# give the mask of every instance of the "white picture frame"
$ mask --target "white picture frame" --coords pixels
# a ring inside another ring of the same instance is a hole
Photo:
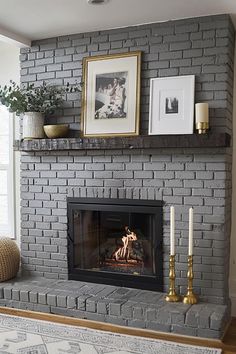
[[[193,134],[194,118],[194,99],[195,77],[194,75],[188,75],[184,76],[179,76],[160,78],[154,78],[150,80],[150,90],[149,123],[149,135],[170,135]]]
[[[83,137],[99,137],[122,136],[130,136],[139,134],[140,89],[141,57],[141,51],[127,53],[88,57],[83,60],[83,93],[82,114],[81,129]]]

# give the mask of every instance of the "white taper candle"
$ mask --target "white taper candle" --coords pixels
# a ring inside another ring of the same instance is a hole
[[[175,211],[174,206],[171,206],[170,211],[170,255],[175,255]]]
[[[189,256],[192,256],[193,254],[193,208],[190,208],[189,211],[189,253],[188,251]]]

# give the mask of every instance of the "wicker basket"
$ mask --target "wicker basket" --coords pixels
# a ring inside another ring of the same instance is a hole
[[[15,241],[12,240],[8,238],[1,238],[0,236],[0,282],[2,282],[10,279],[15,277],[19,269],[20,259],[20,253]]]

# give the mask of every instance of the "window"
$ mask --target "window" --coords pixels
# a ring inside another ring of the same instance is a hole
[[[0,106],[0,236],[14,237],[15,226],[14,205],[14,165],[13,142],[13,124],[11,115],[8,111],[5,106]]]

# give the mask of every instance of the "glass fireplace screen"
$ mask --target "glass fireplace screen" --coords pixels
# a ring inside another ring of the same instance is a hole
[[[145,275],[151,275],[155,274],[154,252],[153,241],[153,226],[152,215],[148,214],[141,214],[129,212],[91,211],[74,211],[74,253],[75,267],[88,270],[110,272],[116,272],[124,274]]]
[[[160,277],[162,269],[161,252],[162,242],[161,215],[162,217],[161,208],[141,205],[140,201],[135,205],[128,205],[127,202],[121,205],[122,201],[105,204],[106,203],[98,204],[98,200],[94,203],[88,203],[88,201],[84,204],[73,202],[69,204],[69,268],[73,274],[84,274],[76,279],[89,280],[91,273],[94,276],[93,281],[97,279],[98,273],[100,278],[107,275],[112,276],[113,280],[117,277],[133,276],[136,277]]]

